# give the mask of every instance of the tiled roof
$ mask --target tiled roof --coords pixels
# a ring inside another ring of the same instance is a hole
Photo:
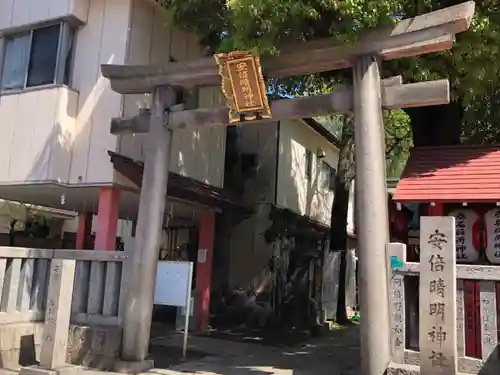
[[[500,202],[500,145],[477,145],[473,146],[457,145],[455,146],[421,147],[412,150],[402,176],[392,199],[399,202]]]
[[[236,197],[230,192],[225,189],[212,186],[188,177],[183,176],[169,171],[167,192],[168,196],[186,201],[198,203],[205,206],[218,208],[224,210],[236,210],[244,214],[253,214],[253,208],[246,206]],[[142,183],[144,168],[143,163],[132,159],[126,156],[108,150],[108,152],[115,170],[127,178],[137,186],[142,188]]]

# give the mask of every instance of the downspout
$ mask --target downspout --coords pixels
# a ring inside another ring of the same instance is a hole
[[[277,206],[278,192],[278,177],[279,169],[280,147],[280,133],[281,123],[282,122],[278,121],[276,127],[276,145],[275,162],[275,166],[274,187],[274,191],[273,204]]]
[[[277,284],[278,278],[278,274],[276,271],[278,268],[278,258],[281,254],[281,244],[279,240],[273,245],[273,254],[274,278],[272,289],[272,295],[274,298],[272,305],[273,309],[277,310],[279,315],[281,303],[282,296],[280,292],[281,290]],[[274,191],[274,195],[272,205],[276,206],[278,197],[278,175],[279,169],[280,147],[280,134],[281,122],[277,120],[276,127],[276,149],[275,156]],[[273,208],[271,206],[271,211]]]

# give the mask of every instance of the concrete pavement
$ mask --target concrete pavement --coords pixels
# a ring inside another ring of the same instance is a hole
[[[322,337],[310,340],[304,344],[288,348],[278,348],[251,343],[245,343],[195,336],[189,338],[188,360],[184,362],[170,367],[168,357],[174,353],[178,358],[182,345],[182,335],[170,335],[152,339],[153,354],[157,367],[142,375],[210,375],[214,374],[229,375],[355,375],[359,370],[360,357],[359,352],[359,332],[358,325],[325,333]],[[81,375],[110,375],[114,373],[89,370],[83,370]]]
[[[311,340],[304,344],[289,348],[278,348],[251,343],[242,343],[224,340],[201,337],[194,337],[190,339],[190,349],[199,352],[207,353],[206,357],[183,363],[164,369],[159,368],[149,371],[148,374],[165,375],[195,374],[202,375],[216,374],[231,375],[348,375],[358,373],[360,360],[359,353],[359,326],[354,326],[349,328],[341,329],[326,333],[323,337]],[[152,343],[169,348],[181,348],[181,341],[179,336],[169,336],[164,338],[156,338]]]
[[[305,344],[291,348],[281,349],[261,346],[255,344],[223,343],[225,352],[194,361],[181,364],[166,370],[154,370],[153,373],[165,375],[192,374],[256,375],[265,375],[269,374],[284,375],[348,375],[357,373],[360,360],[359,353],[358,326],[348,329],[334,332],[325,337],[309,341]],[[212,347],[217,346],[219,340],[207,339],[211,341]],[[209,345],[210,341],[203,344]]]

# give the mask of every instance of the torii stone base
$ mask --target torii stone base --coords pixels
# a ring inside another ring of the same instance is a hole
[[[114,371],[117,372],[127,374],[137,374],[145,372],[150,370],[154,368],[154,360],[145,360],[143,361],[116,361],[114,367]]]
[[[46,309],[45,316],[44,339],[41,350],[40,359],[40,364],[37,366],[25,367],[21,369],[20,375],[67,375],[77,373],[81,371],[81,367],[71,365],[66,363],[66,355],[68,344],[68,333],[70,324],[71,306],[75,273],[76,261],[64,259],[52,259],[50,266],[50,275]]]
[[[24,367],[21,371],[20,375],[70,375],[77,374],[81,372],[83,368],[78,366],[67,365],[56,369],[43,369],[38,366]]]

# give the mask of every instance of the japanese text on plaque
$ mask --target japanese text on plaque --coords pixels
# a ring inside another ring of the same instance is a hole
[[[251,51],[236,51],[229,53],[222,53],[214,56],[219,68],[219,73],[222,79],[222,90],[224,94],[229,111],[229,122],[232,123],[242,121],[254,120],[258,118],[271,118],[271,114],[267,96],[266,88],[260,64],[260,59],[258,55]]]
[[[428,333],[428,340],[437,346],[436,350],[432,350],[429,359],[433,366],[443,366],[445,362],[446,358],[441,349],[446,341],[448,333],[446,330],[445,319],[445,295],[447,287],[442,276],[447,266],[443,254],[439,254],[444,250],[444,245],[448,243],[448,237],[437,229],[429,236],[428,243],[433,251],[428,260],[428,266],[432,276],[427,286],[430,297],[430,302],[428,308],[428,315],[437,319],[437,324],[433,325]]]

